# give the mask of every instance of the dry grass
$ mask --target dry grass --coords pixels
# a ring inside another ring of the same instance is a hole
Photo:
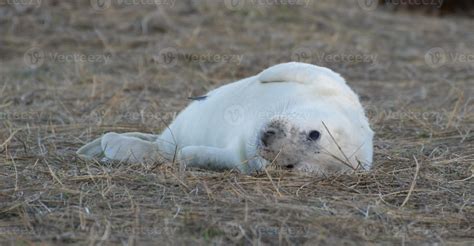
[[[440,47],[450,54],[474,54],[473,19],[451,16],[441,18],[384,11],[362,11],[354,1],[316,1],[305,7],[268,6],[230,10],[213,1],[177,1],[174,6],[115,6],[96,12],[87,1],[43,1],[41,8],[13,7],[2,0],[0,7],[0,241],[13,244],[49,243],[56,244],[176,243],[297,244],[425,244],[472,245],[474,241],[474,134],[472,130],[474,123],[474,62],[449,57],[443,67],[430,66],[424,57],[431,48]],[[255,73],[270,65],[296,58],[329,67],[341,73],[360,95],[368,111],[375,131],[375,167],[371,172],[324,177],[274,170],[252,177],[237,174],[192,170],[181,172],[170,163],[152,166],[142,165],[99,164],[78,160],[73,154],[82,144],[107,131],[139,131],[157,133],[188,103],[187,97],[200,95],[211,88]],[[109,62],[76,61],[68,62],[50,56],[77,53],[111,58]],[[179,54],[175,66],[164,66],[160,61],[159,51],[173,46]],[[38,47],[47,57],[38,68],[27,67],[30,47]],[[243,56],[242,61],[218,62],[215,58],[187,59],[188,54]],[[344,56],[359,54],[368,59],[362,62],[334,61],[321,54]]]

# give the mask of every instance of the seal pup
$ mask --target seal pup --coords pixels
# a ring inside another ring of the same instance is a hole
[[[176,160],[186,167],[195,167],[207,169],[235,169],[247,174],[261,170],[270,164],[286,169],[311,172],[328,173],[360,168],[367,170],[372,166],[373,144],[373,133],[358,97],[351,89],[340,75],[327,68],[303,63],[292,62],[275,65],[254,76],[219,87],[198,98],[188,105],[160,135],[154,135],[139,133],[108,133],[79,149],[76,153],[84,159],[97,158],[131,163],[162,160]]]

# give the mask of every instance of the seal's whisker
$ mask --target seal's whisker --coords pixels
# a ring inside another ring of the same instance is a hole
[[[354,170],[356,169],[350,165],[350,161],[349,159],[342,149],[338,143],[335,139],[331,132],[328,128],[324,122],[323,120],[322,123],[326,130],[329,134],[332,140],[333,140],[337,147],[344,157],[346,160],[348,162],[344,164],[346,164],[352,168]]]
[[[354,170],[357,170],[354,167],[345,161],[328,151],[328,150],[324,148],[322,149],[326,151],[327,152],[321,152],[322,154],[326,154],[330,156],[343,164]]]
[[[350,158],[352,158],[356,153],[360,151],[363,146],[369,141],[370,141],[370,138],[366,138],[362,144],[360,145],[359,146],[349,157]]]

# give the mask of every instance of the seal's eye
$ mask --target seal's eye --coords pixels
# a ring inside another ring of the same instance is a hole
[[[320,137],[320,132],[316,130],[313,130],[312,132],[311,130],[308,136],[308,140],[315,141],[319,139]]]

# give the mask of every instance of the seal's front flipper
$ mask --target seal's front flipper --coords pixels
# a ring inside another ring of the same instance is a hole
[[[195,167],[204,169],[219,170],[237,170],[241,172],[246,173],[245,164],[241,162],[239,157],[234,153],[228,149],[211,147],[205,146],[189,146],[181,149],[178,158],[181,164],[187,167]]]

